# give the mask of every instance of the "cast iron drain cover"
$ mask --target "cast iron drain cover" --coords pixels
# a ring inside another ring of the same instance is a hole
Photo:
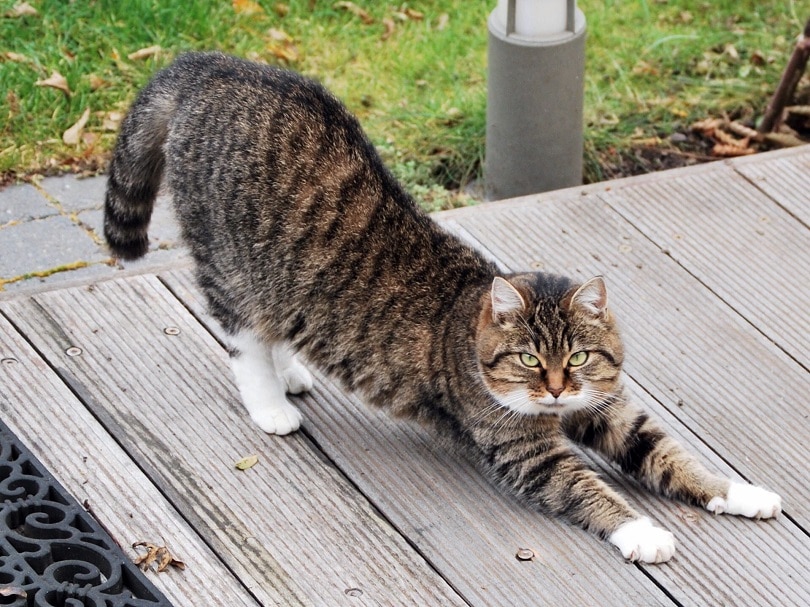
[[[78,504],[0,419],[0,605],[23,607],[171,607],[171,603],[160,593],[93,518]]]

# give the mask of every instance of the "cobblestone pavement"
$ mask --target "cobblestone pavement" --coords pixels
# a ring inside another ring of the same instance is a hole
[[[167,197],[159,196],[149,229],[150,251],[143,259],[135,262],[117,262],[110,257],[103,240],[103,205],[106,176],[81,179],[73,175],[45,178],[34,184],[13,185],[0,189],[0,295],[55,286],[66,281],[84,281],[114,276],[123,270],[151,267],[171,262],[186,254],[179,240],[179,231]]]

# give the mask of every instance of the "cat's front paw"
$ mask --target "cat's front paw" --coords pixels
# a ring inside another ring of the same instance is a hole
[[[725,498],[718,496],[712,498],[706,506],[706,509],[717,514],[723,513],[744,516],[750,518],[764,519],[776,517],[781,513],[781,497],[774,493],[763,488],[743,483],[732,482]]]
[[[675,552],[675,541],[672,533],[654,526],[648,517],[643,517],[622,524],[609,536],[608,540],[617,547],[625,558],[633,562],[638,561],[646,563],[662,563],[671,559]]]
[[[271,407],[265,407],[260,410],[251,412],[251,417],[256,424],[266,433],[278,435],[286,435],[299,429],[303,416],[295,406],[288,402],[283,402],[281,405],[275,404]]]

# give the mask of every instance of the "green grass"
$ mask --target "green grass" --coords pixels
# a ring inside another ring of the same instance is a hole
[[[357,0],[373,24],[329,1],[257,1],[262,11],[246,15],[229,1],[165,0],[29,0],[39,15],[0,20],[0,175],[102,167],[116,134],[103,128],[105,113],[124,110],[151,74],[183,50],[218,49],[254,59],[287,65],[323,81],[355,112],[393,170],[430,209],[464,203],[464,198],[446,191],[479,176],[484,150],[486,87],[486,17],[496,2],[440,0],[394,4]],[[633,152],[639,141],[685,130],[693,120],[724,113],[753,120],[764,109],[806,15],[796,15],[796,4],[790,1],[580,0],[589,31],[585,101],[586,119],[587,180],[592,181],[607,176],[603,167]],[[86,129],[94,138],[72,148],[60,139],[88,106],[92,113]],[[56,70],[66,77],[73,95],[33,84]],[[130,61],[128,54],[154,44],[164,49],[158,56]],[[396,23],[392,34],[383,40],[386,18]],[[420,12],[424,17],[401,19],[407,8]],[[0,14],[7,14],[16,3],[2,0]],[[293,48],[279,38],[279,30],[291,36]],[[25,60],[9,59],[7,52],[25,56]]]

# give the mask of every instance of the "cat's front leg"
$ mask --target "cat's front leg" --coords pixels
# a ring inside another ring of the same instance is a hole
[[[561,516],[607,540],[618,548],[624,557],[630,560],[651,563],[660,563],[669,560],[675,552],[675,542],[672,534],[653,525],[648,518],[643,517],[630,506],[624,498],[597,476],[560,436],[558,440],[539,439],[534,435],[500,433],[488,437],[484,460],[485,466],[495,479],[531,504],[551,514]]]
[[[723,513],[761,519],[776,517],[781,513],[781,498],[776,494],[760,487],[728,480],[710,472],[675,439],[667,435],[665,431],[641,409],[626,400],[615,400],[601,411],[580,411],[565,418],[562,423],[568,435],[576,441],[599,452],[650,489],[658,493],[702,507],[717,514]]]

